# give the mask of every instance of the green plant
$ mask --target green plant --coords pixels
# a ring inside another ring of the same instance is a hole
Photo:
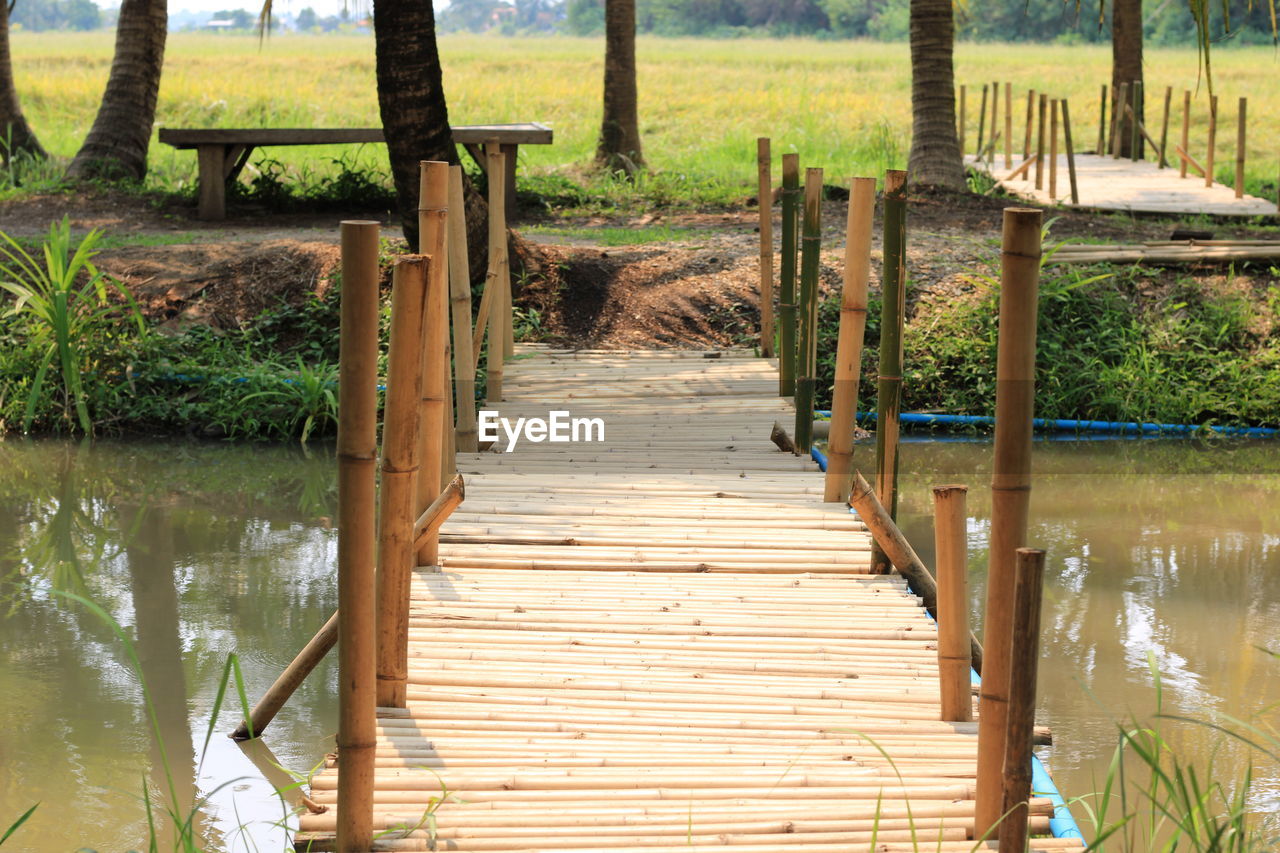
[[[2,845],[31,817],[39,805],[38,802],[29,808],[11,824],[5,832],[0,837],[0,845]]]

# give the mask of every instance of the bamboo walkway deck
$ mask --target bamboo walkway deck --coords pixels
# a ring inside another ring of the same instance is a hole
[[[1233,188],[1216,183],[1210,188],[1190,169],[1185,179],[1180,178],[1177,167],[1159,169],[1155,163],[1087,154],[1075,156],[1080,207],[1090,209],[1173,215],[1209,214],[1217,216],[1274,217],[1278,215],[1277,201],[1247,195],[1237,200]],[[997,157],[995,169],[988,163],[978,161],[975,155],[966,155],[966,164],[996,177],[999,186],[1014,195],[1044,204],[1057,203],[1070,206],[1070,187],[1066,155],[1058,155],[1057,182],[1057,199],[1051,199],[1049,193],[1049,157],[1045,157],[1043,189],[1035,189],[1033,165],[1023,177],[1011,181],[1002,179],[1013,170],[1004,167],[1003,157]]]
[[[508,367],[503,416],[546,415],[550,407],[606,419],[605,444],[520,444],[513,453],[462,456],[467,499],[442,529],[441,570],[420,569],[412,590],[408,710],[381,709],[375,811],[376,849],[488,851],[623,850],[648,853],[730,847],[743,853],[875,850],[971,851],[976,724],[940,723],[934,625],[898,576],[867,575],[870,540],[861,523],[842,506],[821,503],[822,481],[813,462],[778,453],[768,439],[772,421],[789,417],[790,403],[777,397],[775,367],[744,352],[560,352],[524,347]],[[331,848],[338,765],[333,760],[312,780],[312,799],[330,810],[301,817],[298,849]],[[1047,832],[1049,801],[1035,800],[1032,828]],[[1078,842],[1047,838],[1032,842],[1035,849],[1078,847]]]

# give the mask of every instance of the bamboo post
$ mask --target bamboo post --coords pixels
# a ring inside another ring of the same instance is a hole
[[[938,596],[938,657],[942,721],[972,722],[971,678],[966,547],[966,501],[967,487],[962,484],[933,487],[935,510],[935,543]]]
[[[878,378],[876,440],[876,495],[892,518],[896,518],[897,496],[898,449],[903,351],[902,335],[905,311],[906,193],[907,172],[888,170],[885,179],[883,225],[882,310]],[[888,559],[877,545],[872,551],[870,572],[888,573]]]
[[[1002,822],[999,828],[999,853],[1024,853],[1027,849],[1029,812],[1032,778],[1032,757],[1040,629],[1041,607],[1045,551],[1021,547],[1016,553],[1016,580],[1012,634],[1012,653],[1007,733],[1004,752]]]
[[[764,358],[772,358],[775,354],[773,255],[771,162],[770,138],[762,137],[757,140],[758,170],[758,195],[760,242],[760,287],[759,306],[761,321],[761,353]]]
[[[1049,174],[1049,195],[1051,200],[1055,200],[1057,196],[1058,123],[1059,109],[1059,99],[1052,99],[1050,103],[1050,113]]]
[[[502,213],[505,209],[505,184],[500,178],[503,173],[503,153],[497,140],[488,140],[484,146],[487,165],[488,183],[488,263],[484,296],[491,290],[493,294],[487,314],[488,328],[488,343],[486,381],[486,399],[489,406],[496,406],[501,402],[504,373],[506,322],[510,315],[510,306],[507,301],[507,283],[503,280],[507,243]]]
[[[379,298],[378,244],[379,224],[366,221],[344,221],[341,225],[343,283],[339,340],[338,509],[338,554],[339,720],[336,740],[344,768],[338,782],[337,850],[344,853],[370,849],[373,834],[372,825],[376,733],[375,534],[375,488]]]
[[[1106,150],[1107,108],[1107,84],[1102,84],[1101,89],[1100,107],[1098,135],[1095,153],[1100,156],[1104,154]]]
[[[1205,164],[1205,187],[1212,187],[1214,180],[1214,173],[1217,125],[1218,101],[1218,95],[1210,95],[1210,101],[1207,158]]]
[[[985,138],[985,134],[988,94],[988,87],[984,82],[982,90],[977,140],[976,152],[980,161]]]
[[[398,257],[393,272],[392,306],[384,414],[379,512],[378,563],[377,577],[378,621],[377,701],[380,707],[405,707],[406,700],[410,582],[415,561],[413,528],[423,452],[431,452],[419,442],[425,424],[418,411],[424,383],[423,367],[437,367],[439,362],[423,360],[429,277],[434,277],[433,262],[419,255]]]
[[[847,500],[852,480],[852,456],[861,363],[867,313],[870,257],[875,200],[875,179],[854,177],[851,182],[847,221],[844,269],[829,437],[824,488],[824,502],[842,502]]]
[[[1068,100],[1063,98],[1061,104],[1063,129],[1071,197],[1072,205],[1079,205],[1079,199],[1073,143],[1069,111]]]
[[[229,736],[238,741],[260,738],[264,730],[287,701],[320,661],[324,658],[337,642],[338,626],[338,614],[336,611],[304,647],[254,706],[247,719],[241,722]]]
[[[1012,164],[1012,135],[1013,131],[1012,118],[1012,83],[1007,81],[1004,85],[1005,104],[1004,141],[1004,164],[1006,169],[1011,168]]]
[[[1135,162],[1142,159],[1142,141],[1139,131],[1139,123],[1144,116],[1143,105],[1143,82],[1137,79],[1130,87],[1130,114],[1131,125],[1129,129],[1130,133],[1130,157]]]
[[[780,274],[779,317],[781,323],[780,338],[780,396],[786,397],[795,395],[796,359],[796,324],[797,320],[796,299],[797,226],[797,204],[799,193],[799,156],[795,153],[783,154],[781,205],[782,224]]]
[[[823,170],[818,168],[808,168],[805,175],[803,228],[801,254],[800,296],[797,304],[800,316],[795,395],[796,424],[794,437],[797,454],[808,454],[812,444],[812,430],[816,373],[817,313],[821,240],[821,203]]]
[[[996,155],[996,139],[998,134],[999,118],[999,101],[1000,87],[998,82],[993,81],[992,85],[991,106],[991,125],[990,129],[991,137],[990,141],[991,149],[989,164],[994,167]]]
[[[1038,286],[1041,251],[1041,211],[1009,207],[1004,214],[997,364],[995,445],[984,645],[985,653],[980,699],[975,833],[980,837],[993,829],[1001,817],[1003,801],[1001,780],[1007,719],[1016,550],[1025,544],[1031,482],[1030,471],[1031,457]]]
[[[1124,108],[1128,102],[1128,84],[1123,82],[1116,88],[1112,114],[1112,128],[1111,151],[1112,159],[1119,159],[1122,147],[1122,140],[1125,131],[1123,121]]]
[[[1159,150],[1158,169],[1165,169],[1169,164],[1166,154],[1167,148],[1169,123],[1171,107],[1172,90],[1172,86],[1167,86],[1164,98],[1160,141],[1159,146]]]
[[[1181,150],[1185,152],[1189,151],[1189,136],[1191,105],[1191,94],[1190,90],[1184,90],[1183,115],[1181,138]],[[1185,179],[1187,175],[1187,161],[1184,157],[1180,162],[1179,177]]]
[[[1237,141],[1235,177],[1235,196],[1238,200],[1244,196],[1244,178],[1246,155],[1246,136],[1247,98],[1240,96],[1238,104]]]
[[[958,123],[958,137],[959,145],[963,160],[966,150],[967,123],[966,118],[967,87],[962,84],[959,88]]]
[[[1038,103],[1037,141],[1035,155],[1035,187],[1038,191],[1044,188],[1044,160],[1046,133],[1047,106],[1048,98],[1046,94],[1040,94]]]
[[[1026,160],[1031,157],[1031,147],[1033,131],[1034,111],[1034,106],[1036,99],[1034,89],[1029,89],[1027,97],[1026,117],[1024,139],[1023,159]]]
[[[452,426],[446,401],[450,395],[448,367],[449,319],[449,284],[446,257],[448,181],[448,163],[427,160],[423,164],[421,198],[429,199],[430,214],[420,210],[420,247],[430,251],[420,253],[432,259],[426,266],[427,276],[421,355],[421,374],[419,451],[420,469],[416,487],[417,499],[411,510],[419,512],[431,503],[439,493],[445,479],[448,428]],[[433,541],[418,552],[418,565],[431,566],[438,564],[437,543]]]
[[[449,170],[448,201],[451,212],[448,217],[448,260],[453,349],[454,382],[456,399],[456,449],[467,454],[478,451],[476,396],[476,368],[472,343],[471,293],[466,236],[465,206],[461,165],[452,165]]]
[[[420,188],[418,213],[419,235],[418,254],[426,255],[439,240],[442,247],[448,247],[449,164],[442,161],[420,161]],[[443,446],[441,450],[441,478],[446,481],[453,473],[456,461],[456,439],[454,433],[453,391],[449,369],[452,349],[447,322],[443,332],[445,352],[442,364],[443,409],[440,414]],[[431,273],[445,279],[449,275],[444,251],[440,251],[438,264],[432,264]],[[442,286],[447,290],[448,283]],[[446,292],[446,310],[448,297]]]

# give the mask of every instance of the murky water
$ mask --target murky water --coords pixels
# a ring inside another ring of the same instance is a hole
[[[281,714],[266,737],[275,757],[246,753],[224,736],[238,716],[233,694],[209,737],[211,715],[228,654],[237,653],[253,700],[334,609],[333,462],[326,452],[173,443],[79,446],[60,442],[0,443],[0,566],[7,615],[0,624],[0,831],[34,802],[41,806],[5,849],[123,851],[146,843],[143,795],[197,814],[197,833],[215,849],[282,849],[286,808],[270,786],[288,783],[277,764],[304,775],[331,746],[335,715],[332,660],[321,666]],[[1056,731],[1049,764],[1069,795],[1094,790],[1115,746],[1118,720],[1151,715],[1156,701],[1148,654],[1162,673],[1164,711],[1208,720],[1218,713],[1279,727],[1280,664],[1257,647],[1280,650],[1280,444],[1107,441],[1038,444],[1031,543],[1047,549],[1049,569],[1040,693],[1041,719]],[[902,462],[902,524],[926,561],[932,563],[931,484],[968,483],[974,613],[981,613],[991,447],[985,443],[906,444]],[[1204,763],[1214,751],[1221,776],[1238,776],[1248,751],[1203,726],[1169,722],[1165,731],[1178,749]],[[75,590],[100,603],[132,639],[172,773],[166,774],[128,651],[106,622],[54,593]],[[1280,813],[1280,770],[1263,765],[1252,796],[1259,812]]]

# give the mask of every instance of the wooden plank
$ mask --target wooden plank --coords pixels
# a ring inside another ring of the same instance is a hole
[[[158,133],[159,141],[180,149],[188,149],[210,144],[263,146],[268,145],[301,145],[367,143],[380,143],[385,141],[382,128],[161,128]],[[552,129],[539,123],[452,126],[455,144],[476,145],[494,137],[504,144],[552,144],[554,133]]]

